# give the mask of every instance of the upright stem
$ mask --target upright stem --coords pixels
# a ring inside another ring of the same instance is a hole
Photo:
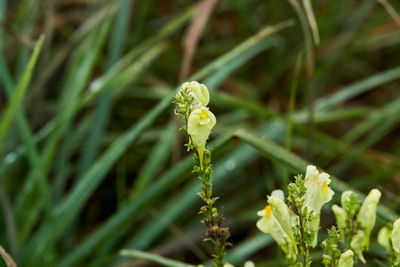
[[[203,223],[205,224],[208,229],[206,231],[206,240],[210,240],[213,244],[215,249],[215,254],[213,255],[214,261],[214,265],[217,267],[222,267],[224,263],[225,247],[229,245],[228,239],[230,234],[228,228],[221,227],[222,223],[225,219],[220,215],[219,215],[217,210],[214,206],[216,199],[212,197],[212,169],[208,162],[210,162],[211,157],[208,151],[204,156],[203,165],[200,169],[202,186],[201,187],[202,191],[200,195],[206,206],[201,207],[201,211],[204,215]],[[198,161],[199,165],[201,163]]]
[[[299,219],[300,237],[301,247],[302,249],[300,250],[301,252],[303,267],[308,267],[307,262],[309,254],[309,249],[305,241],[305,237],[304,220],[301,210],[299,210],[293,203],[292,207],[294,212]]]
[[[301,213],[299,213],[300,232],[301,234],[301,242],[303,249],[303,266],[306,267],[307,265],[308,249],[306,244],[305,241],[304,225],[303,218]]]

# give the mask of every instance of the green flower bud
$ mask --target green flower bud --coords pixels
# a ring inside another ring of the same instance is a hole
[[[367,246],[367,238],[365,232],[361,230],[358,230],[356,235],[354,235],[351,241],[351,243],[350,245],[352,249],[357,255],[363,263],[366,263],[365,258],[364,258],[362,253],[365,249]]]
[[[357,220],[363,230],[365,231],[367,243],[367,251],[369,247],[369,240],[370,234],[375,224],[376,218],[376,209],[381,196],[381,192],[380,191],[376,189],[372,189],[365,199],[363,203],[357,216]]]
[[[345,231],[346,227],[347,214],[345,210],[341,207],[337,206],[339,205],[334,204],[332,207],[332,210],[335,216],[337,225],[340,231],[342,239],[344,238]]]
[[[391,233],[392,231],[387,227],[382,227],[379,232],[378,235],[377,239],[378,243],[382,246],[387,250],[390,251],[391,249]]]
[[[348,250],[341,254],[341,255],[339,259],[338,267],[352,267],[353,265],[354,260],[353,259],[354,254],[352,250]]]
[[[391,233],[391,238],[392,244],[394,251],[398,254],[400,254],[400,218],[396,220],[393,225],[393,229]]]
[[[244,263],[244,267],[255,267],[255,264],[251,261],[247,261]]]
[[[201,169],[203,165],[203,156],[207,139],[211,133],[212,128],[216,125],[216,119],[213,113],[206,107],[196,108],[189,116],[188,121],[187,131],[190,136],[194,146],[198,152],[200,164]]]
[[[334,193],[329,187],[328,185],[331,181],[328,174],[324,173],[319,173],[315,166],[308,165],[307,168],[305,179],[306,194],[305,197],[304,204],[308,211],[313,213],[313,215],[318,215],[323,205],[331,200]]]
[[[352,195],[354,195],[354,192],[350,190],[346,190],[348,191],[344,191],[341,196],[341,204],[344,209],[349,209],[349,206],[351,202],[350,200],[351,200]]]
[[[314,233],[313,242],[312,240],[311,246],[315,248],[317,246],[318,242],[318,233],[320,225],[320,216],[319,214],[315,216],[312,216],[311,221],[311,229],[313,229]]]

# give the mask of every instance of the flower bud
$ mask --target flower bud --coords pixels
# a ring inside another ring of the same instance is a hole
[[[328,185],[330,182],[329,175],[325,173],[319,173],[315,166],[308,165],[305,178],[305,183],[306,191],[304,204],[307,208],[308,212],[312,212],[314,216],[315,215],[319,214],[322,206],[331,200],[334,193],[329,187]]]
[[[209,102],[210,97],[208,89],[204,84],[201,84],[196,81],[192,81],[190,82],[186,82],[181,86],[181,90],[188,90],[190,93],[194,98],[196,102],[194,107],[198,107],[207,106]]]
[[[187,131],[190,136],[194,146],[198,152],[200,164],[201,169],[202,168],[203,156],[205,148],[206,142],[210,134],[212,129],[216,123],[216,119],[213,113],[206,107],[196,108],[189,116],[188,121]]]
[[[352,250],[348,250],[344,252],[343,252],[340,257],[339,260],[338,267],[353,267],[353,262],[354,262],[353,258],[354,254]]]
[[[354,235],[351,241],[351,243],[350,245],[352,249],[363,263],[366,263],[365,258],[364,258],[362,253],[365,249],[367,246],[367,238],[364,231],[360,230],[358,230],[356,235]]]
[[[400,254],[400,218],[396,220],[393,225],[393,229],[391,233],[391,238],[392,244],[394,251],[398,254]]]
[[[350,201],[353,194],[354,196],[354,192],[350,190],[347,190],[343,192],[341,196],[341,204],[343,208],[348,210],[350,208],[349,206],[351,201]]]
[[[381,192],[380,191],[376,189],[372,189],[365,199],[363,203],[357,216],[357,220],[363,230],[365,231],[367,243],[367,250],[369,247],[369,237],[372,230],[375,224],[376,218],[376,209],[381,196]]]
[[[273,190],[271,193],[271,197],[272,196],[276,197],[282,200],[283,202],[284,200],[284,192],[280,189],[275,189],[277,190]]]
[[[318,233],[320,226],[320,216],[319,214],[311,217],[311,230],[312,228],[314,232],[314,236],[311,245],[314,249],[317,246],[318,242]]]
[[[387,227],[382,227],[379,231],[377,239],[378,243],[382,246],[388,251],[392,250],[391,249],[391,230]]]
[[[251,261],[247,261],[244,263],[244,267],[255,267],[255,264]]]
[[[344,235],[346,227],[347,214],[345,210],[341,207],[337,206],[339,205],[334,204],[332,207],[332,210],[335,216],[337,225],[340,231],[342,238],[344,238]]]

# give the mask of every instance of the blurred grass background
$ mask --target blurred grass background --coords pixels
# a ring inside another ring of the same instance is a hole
[[[398,86],[400,75],[400,21],[396,12],[400,7],[399,1],[365,0],[314,0],[310,8],[308,0],[221,0],[217,1],[141,0],[0,0],[0,200],[1,204],[0,243],[21,266],[159,266],[155,264],[118,254],[121,249],[142,250],[191,264],[207,263],[212,248],[202,242],[204,228],[199,221],[199,183],[191,173],[193,158],[184,149],[185,136],[176,133],[180,123],[174,120],[172,98],[181,81],[196,80],[205,83],[212,92],[210,106],[218,120],[212,138],[215,191],[231,229],[234,246],[228,253],[227,261],[239,265],[249,258],[261,266],[282,265],[284,258],[268,236],[260,233],[255,227],[256,211],[264,207],[266,195],[274,189],[285,187],[295,174],[304,172],[307,162],[316,165],[339,179],[333,181],[337,202],[341,191],[351,188],[365,194],[374,186],[384,193],[377,223],[381,225],[398,218],[400,179],[400,91]],[[367,256],[372,267],[385,258],[383,250],[374,244]],[[328,204],[321,222],[328,228],[334,221]],[[45,37],[42,44],[37,41],[42,33]],[[313,256],[318,263],[321,254],[317,253]]]

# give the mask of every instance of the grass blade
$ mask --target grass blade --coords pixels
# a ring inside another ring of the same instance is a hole
[[[163,266],[174,267],[194,267],[196,266],[192,265],[173,260],[153,254],[137,250],[122,250],[120,253],[121,256],[127,256],[148,260]]]
[[[319,34],[318,25],[316,21],[312,6],[311,0],[302,0],[305,11],[306,16],[310,27],[312,32],[314,43],[315,45],[319,46],[320,42],[320,38]]]
[[[131,196],[135,198],[141,195],[148,187],[151,181],[162,167],[168,156],[172,145],[175,129],[172,124],[171,124],[164,129],[159,141],[154,147],[154,148],[150,153],[147,160],[141,169],[133,184]]]
[[[47,188],[45,193],[43,190],[48,187],[43,179],[34,179],[39,172],[45,177],[50,170],[59,143],[68,128],[71,121],[78,109],[79,95],[88,79],[94,65],[95,60],[104,42],[110,23],[110,18],[89,35],[85,41],[74,54],[70,62],[69,71],[64,81],[62,93],[60,97],[59,111],[54,121],[63,121],[52,133],[46,143],[41,156],[39,166],[31,171],[29,178],[25,183],[22,190],[17,197],[16,203],[17,217],[25,234],[20,237],[27,237],[33,226],[36,219],[44,207],[46,217],[50,216],[52,206],[51,199],[51,194]],[[75,75],[73,69],[78,71],[80,75]]]
[[[37,43],[29,61],[10,99],[9,103],[2,116],[0,122],[0,140],[3,142],[0,142],[0,151],[2,150],[2,146],[6,143],[3,141],[7,134],[10,128],[12,122],[17,112],[18,108],[22,105],[22,101],[28,86],[31,79],[34,68],[44,41],[44,36],[41,36]]]
[[[78,168],[78,177],[82,175],[94,161],[100,147],[99,145],[104,133],[105,128],[108,122],[110,107],[111,109],[112,89],[110,87],[102,93],[94,111],[94,117],[93,124],[89,133],[88,142],[86,142],[82,149],[82,158],[80,161]],[[113,34],[110,40],[110,48],[108,60],[108,68],[115,64],[120,57],[121,56],[126,34],[125,34],[129,18],[132,1],[128,0],[121,0],[114,27]]]

